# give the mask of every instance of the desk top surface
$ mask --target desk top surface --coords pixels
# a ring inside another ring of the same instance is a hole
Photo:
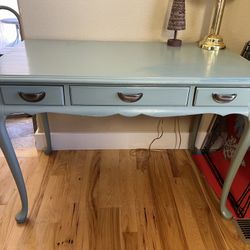
[[[202,50],[195,44],[185,44],[179,48],[169,47],[165,43],[157,42],[109,42],[75,41],[37,40],[27,40],[16,47],[6,55],[0,57],[0,82],[4,84],[11,82],[29,82],[38,83],[42,82],[79,83],[99,83],[120,84],[151,83],[164,84],[169,83],[180,84],[191,83],[203,85],[208,83],[214,85],[225,82],[227,84],[239,84],[239,86],[250,86],[250,63],[239,55],[232,53],[228,49],[217,52]]]

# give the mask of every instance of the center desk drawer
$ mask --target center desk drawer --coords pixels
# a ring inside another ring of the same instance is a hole
[[[71,97],[71,101],[72,105],[134,105],[145,106],[149,105],[168,106],[186,106],[188,101],[189,89],[188,87],[181,87],[177,88],[173,87],[99,87],[77,86],[70,86]]]
[[[4,104],[11,105],[54,105],[58,106],[60,105],[64,105],[64,96],[63,87],[61,86],[23,86],[15,85],[17,86],[11,85],[13,86],[0,86],[1,90],[4,103]]]

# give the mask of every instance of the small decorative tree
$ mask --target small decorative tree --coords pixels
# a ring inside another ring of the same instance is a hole
[[[167,44],[170,46],[179,47],[182,45],[182,41],[180,39],[176,39],[177,37],[177,31],[181,30],[185,30],[186,26],[185,17],[185,0],[173,0],[173,2],[170,16],[167,28],[169,30],[173,30],[174,32],[174,38],[167,41]]]

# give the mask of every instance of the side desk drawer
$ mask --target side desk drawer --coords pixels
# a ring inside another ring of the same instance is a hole
[[[60,105],[64,105],[64,96],[63,87],[61,86],[21,86],[15,85],[17,86],[11,85],[13,86],[0,86],[3,100],[4,104],[9,105],[56,105],[56,106]]]
[[[250,102],[250,88],[198,88],[197,87],[194,101],[194,105],[197,106],[248,106]]]
[[[177,88],[173,87],[112,87],[99,87],[77,86],[70,86],[71,100],[71,104],[74,105],[130,105],[146,106],[148,105],[169,106],[186,106],[188,101],[189,89],[188,87],[181,87]]]

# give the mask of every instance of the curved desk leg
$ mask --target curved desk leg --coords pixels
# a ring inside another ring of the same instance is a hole
[[[2,150],[10,169],[15,181],[16,185],[18,189],[19,193],[21,199],[22,207],[21,211],[15,216],[17,223],[23,223],[26,221],[28,210],[28,201],[26,189],[22,173],[18,162],[16,156],[15,152],[12,145],[5,125],[6,117],[1,116],[3,117],[0,117],[0,145]]]
[[[227,219],[230,219],[232,216],[231,212],[227,209],[226,204],[227,199],[232,183],[237,172],[239,168],[250,145],[250,132],[249,119],[245,117],[245,123],[244,130],[242,134],[237,148],[231,161],[230,167],[225,180],[223,187],[221,199],[220,203],[220,207],[222,215]]]
[[[46,141],[46,149],[44,151],[45,154],[47,155],[51,154],[52,150],[51,141],[50,131],[48,117],[47,113],[42,113],[41,116],[41,118],[44,130]]]

